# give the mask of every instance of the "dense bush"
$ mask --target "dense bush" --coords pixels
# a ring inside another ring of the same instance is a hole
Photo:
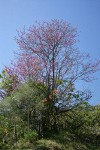
[[[36,150],[65,150],[64,146],[59,143],[56,142],[56,141],[44,139],[40,139],[42,140],[37,141],[37,146]]]

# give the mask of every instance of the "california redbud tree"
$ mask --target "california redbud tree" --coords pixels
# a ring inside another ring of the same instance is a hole
[[[92,62],[92,61],[89,54],[84,53],[84,54],[80,52],[76,45],[78,41],[78,36],[77,29],[73,27],[72,26],[71,24],[63,20],[58,20],[54,19],[56,20],[52,20],[49,22],[37,23],[27,29],[24,28],[20,31],[18,31],[18,35],[15,39],[19,47],[20,51],[19,50],[20,55],[18,59],[10,68],[8,66],[8,70],[13,70],[12,72],[18,75],[18,77],[24,81],[30,78],[35,81],[40,82],[44,84],[48,87],[48,92],[47,101],[48,101],[52,100],[57,102],[57,97],[61,97],[59,99],[66,99],[67,102],[69,98],[73,100],[72,93],[74,92],[75,88],[75,82],[81,80],[87,81],[92,81],[93,79],[93,75],[98,69],[100,62],[100,61],[96,60],[98,61]]]
[[[81,80],[87,82],[91,82],[94,78],[94,74],[99,68],[100,60],[93,62],[89,54],[83,53],[77,48],[78,36],[77,29],[67,22],[62,20],[52,20],[49,22],[37,23],[27,29],[24,28],[20,31],[18,31],[18,35],[15,39],[19,47],[18,53],[16,61],[13,61],[11,66],[5,66],[5,76],[0,76],[6,78],[6,79],[2,87],[6,88],[8,90],[13,90],[9,92],[16,103],[16,96],[13,96],[13,92],[17,92],[20,88],[18,89],[20,83],[28,85],[29,89],[31,88],[34,93],[32,96],[29,91],[29,94],[24,95],[25,99],[23,102],[24,103],[26,99],[27,106],[30,106],[31,109],[28,108],[27,112],[28,112],[27,118],[28,128],[30,127],[30,123],[33,127],[35,121],[36,123],[35,129],[42,137],[47,135],[47,133],[52,133],[57,131],[59,132],[62,127],[59,126],[63,115],[65,115],[65,119],[69,111],[76,111],[76,109],[81,110],[81,108],[88,105],[87,101],[91,98],[91,93],[85,91],[81,91],[77,90],[76,86],[76,82]],[[6,85],[6,81],[10,78],[7,87]],[[26,112],[26,103],[24,109]],[[32,124],[31,119],[34,119]],[[31,106],[30,103],[31,99],[32,101]]]

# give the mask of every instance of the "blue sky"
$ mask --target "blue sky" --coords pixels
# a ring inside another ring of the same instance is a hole
[[[90,53],[92,58],[95,59],[100,59],[100,7],[100,0],[0,0],[0,73],[3,68],[4,65],[6,65],[10,64],[10,60],[14,60],[14,51],[17,51],[18,48],[16,43],[13,38],[17,35],[16,29],[21,29],[24,25],[28,27],[33,24],[34,24],[35,21],[49,21],[52,19],[63,19],[71,23],[73,27],[77,27],[80,42],[77,45],[81,51],[89,52]],[[99,89],[100,85],[100,72],[99,72],[95,74],[97,75],[95,76],[99,79],[97,80],[96,80],[91,83],[86,84],[81,84],[80,87],[83,88],[87,88],[93,91],[93,97],[91,101],[91,104],[100,104],[100,93]]]

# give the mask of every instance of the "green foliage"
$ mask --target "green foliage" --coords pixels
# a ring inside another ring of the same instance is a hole
[[[37,146],[36,150],[65,150],[64,146],[56,142],[56,141],[44,139],[40,139],[42,140],[37,141]]]
[[[28,81],[28,82],[20,84],[14,92],[7,96],[0,102],[0,149],[24,149],[45,150],[63,150],[67,149],[72,150],[81,150],[79,149],[87,150],[95,148],[95,150],[98,150],[100,138],[100,122],[99,124],[100,116],[100,106],[96,106],[94,107],[89,105],[87,101],[87,97],[86,97],[84,92],[76,92],[73,90],[73,86],[70,82],[68,85],[70,88],[70,93],[66,96],[65,94],[64,104],[61,100],[60,104],[56,105],[55,101],[58,101],[60,97],[58,93],[57,94],[53,93],[54,92],[50,93],[52,98],[47,101],[48,93],[48,87],[44,84],[32,81]],[[64,83],[60,82],[61,88]]]
[[[25,140],[31,142],[29,143],[33,143],[38,139],[38,135],[36,131],[31,131],[30,129],[30,131],[24,134],[24,138]]]
[[[16,89],[18,82],[17,76],[15,75],[11,75],[7,74],[5,70],[4,69],[0,75],[1,82],[0,83],[0,89],[5,92],[3,92],[4,94],[4,96],[8,96]]]

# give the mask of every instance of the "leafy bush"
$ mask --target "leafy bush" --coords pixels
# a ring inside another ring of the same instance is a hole
[[[25,140],[31,142],[32,143],[37,140],[38,136],[37,132],[33,130],[34,131],[29,131],[29,132],[25,134]]]
[[[25,132],[24,138],[21,138],[18,142],[18,143],[14,145],[14,148],[19,148],[24,149],[29,148],[33,148],[34,144],[36,141],[38,137],[38,133],[37,135],[36,131],[32,130],[34,131],[30,131],[26,133]]]
[[[60,144],[55,141],[51,140],[42,139],[38,141],[37,142],[37,146],[36,150],[65,150],[64,146]]]

